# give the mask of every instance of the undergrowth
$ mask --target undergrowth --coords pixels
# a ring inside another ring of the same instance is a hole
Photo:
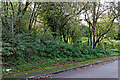
[[[111,51],[106,49],[103,49],[99,47],[97,47],[94,49],[90,48],[92,47],[87,46],[77,43],[71,44],[67,44],[60,41],[54,40],[48,37],[37,35],[32,34],[28,33],[24,33],[26,34],[15,34],[17,35],[12,38],[8,35],[5,35],[3,34],[2,56],[3,58],[3,69],[6,69],[11,68],[13,72],[14,71],[18,71],[34,69],[35,68],[49,66],[58,62],[66,62],[68,61],[89,59],[92,58],[106,56],[111,55]],[[5,70],[3,70],[3,73],[5,73]]]

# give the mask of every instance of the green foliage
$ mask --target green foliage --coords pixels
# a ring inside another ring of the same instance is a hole
[[[3,68],[13,68],[12,71],[22,70],[26,70],[41,67],[49,66],[53,63],[61,62],[65,62],[73,60],[81,60],[93,58],[97,57],[108,56],[112,54],[110,50],[107,50],[108,48],[113,49],[120,49],[120,45],[119,42],[115,41],[111,42],[107,41],[107,49],[101,48],[101,47],[97,47],[93,49],[89,46],[85,46],[90,44],[91,43],[92,33],[92,24],[91,20],[93,21],[91,16],[89,20],[87,20],[91,22],[91,27],[87,26],[81,22],[84,20],[80,18],[81,13],[83,10],[93,12],[91,8],[87,4],[81,3],[51,3],[53,2],[41,3],[36,2],[34,3],[29,2],[21,3],[7,2],[3,2],[2,7],[2,12],[1,10],[2,18],[1,16],[3,29],[2,30],[3,34],[2,35],[2,42],[3,40],[2,46]],[[102,33],[106,32],[106,30],[109,30],[110,25],[108,25],[112,19],[112,16],[111,16],[106,13],[104,15],[100,15],[100,21],[96,23],[95,32],[96,37],[95,35],[96,41]],[[113,22],[113,27],[111,27],[110,31],[105,34],[99,39],[98,43],[101,43],[102,47],[105,47],[104,46],[104,41],[102,40],[109,39],[117,39],[117,34],[119,39],[119,32],[118,23]],[[116,53],[114,53],[115,56],[117,52],[118,53],[120,53],[119,51],[111,51]],[[37,66],[33,66],[33,64],[35,65]],[[86,16],[89,16],[89,12],[88,15]],[[98,12],[99,14],[99,9]]]
[[[106,40],[106,39],[101,43],[103,46],[104,48],[104,42],[106,42],[107,48],[110,49],[120,49],[120,40]]]
[[[7,64],[4,64],[4,67],[14,66],[15,70],[16,69],[22,70],[22,65],[29,64],[40,63],[42,59],[43,60],[51,61],[53,62],[54,60],[58,62],[61,61],[65,61],[76,60],[80,58],[81,59],[90,59],[90,58],[106,56],[111,54],[109,50],[105,50],[99,47],[94,49],[94,50],[90,47],[89,46],[81,45],[81,42],[72,44],[68,44],[54,40],[48,37],[38,35],[34,36],[36,35],[29,33],[24,34],[25,33],[21,34],[17,34],[14,38],[5,38],[7,39],[3,41],[3,48],[2,52],[3,56],[4,57],[3,62]],[[23,69],[25,70],[33,68],[33,67]],[[45,64],[40,64],[39,67],[43,65]]]

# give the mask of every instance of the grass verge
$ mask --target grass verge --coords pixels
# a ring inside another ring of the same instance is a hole
[[[87,64],[94,63],[100,61],[102,62],[103,61],[111,60],[116,58],[118,57],[103,57],[101,58],[96,58],[87,60],[79,61],[73,61],[61,63],[54,65],[41,68],[31,70],[25,71],[20,71],[16,73],[9,74],[5,75],[3,75],[3,78],[11,78],[9,77],[14,78],[24,78],[36,75],[40,75],[43,74],[57,71],[66,69],[74,67],[81,66]]]

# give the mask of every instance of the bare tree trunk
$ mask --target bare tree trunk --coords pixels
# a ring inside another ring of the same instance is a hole
[[[44,34],[46,32],[45,27],[45,22],[43,27],[44,29]]]
[[[89,35],[88,37],[88,47],[89,45]]]
[[[92,41],[93,39],[92,43],[92,47],[94,50],[95,46],[94,43],[95,45],[95,32],[96,20],[95,16],[96,14],[96,5],[94,1],[93,3],[93,28],[92,26],[93,32],[93,37]]]
[[[37,4],[35,3],[34,5],[33,12],[32,12],[29,24],[29,30],[31,30],[33,25],[33,23],[35,20],[35,19],[37,16],[36,17],[37,11],[35,11],[36,7]]]
[[[89,24],[89,28],[90,38],[89,36],[90,40],[89,38],[90,42],[90,46],[92,46],[92,34],[91,27],[93,26]]]

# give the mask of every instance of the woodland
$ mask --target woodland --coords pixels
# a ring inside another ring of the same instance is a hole
[[[97,58],[107,56],[120,55],[120,27],[119,23],[120,17],[119,19],[120,13],[120,2],[108,2],[102,3],[101,1],[97,2],[26,2],[12,2],[8,1],[10,2],[3,2],[2,1],[1,6],[2,4],[0,14],[1,14],[2,32],[2,54],[3,74],[6,74],[5,75],[16,72],[30,70],[35,69],[41,67],[50,66],[54,64],[72,61],[78,61],[85,60],[93,58]],[[9,72],[5,70],[7,69],[11,69]]]

